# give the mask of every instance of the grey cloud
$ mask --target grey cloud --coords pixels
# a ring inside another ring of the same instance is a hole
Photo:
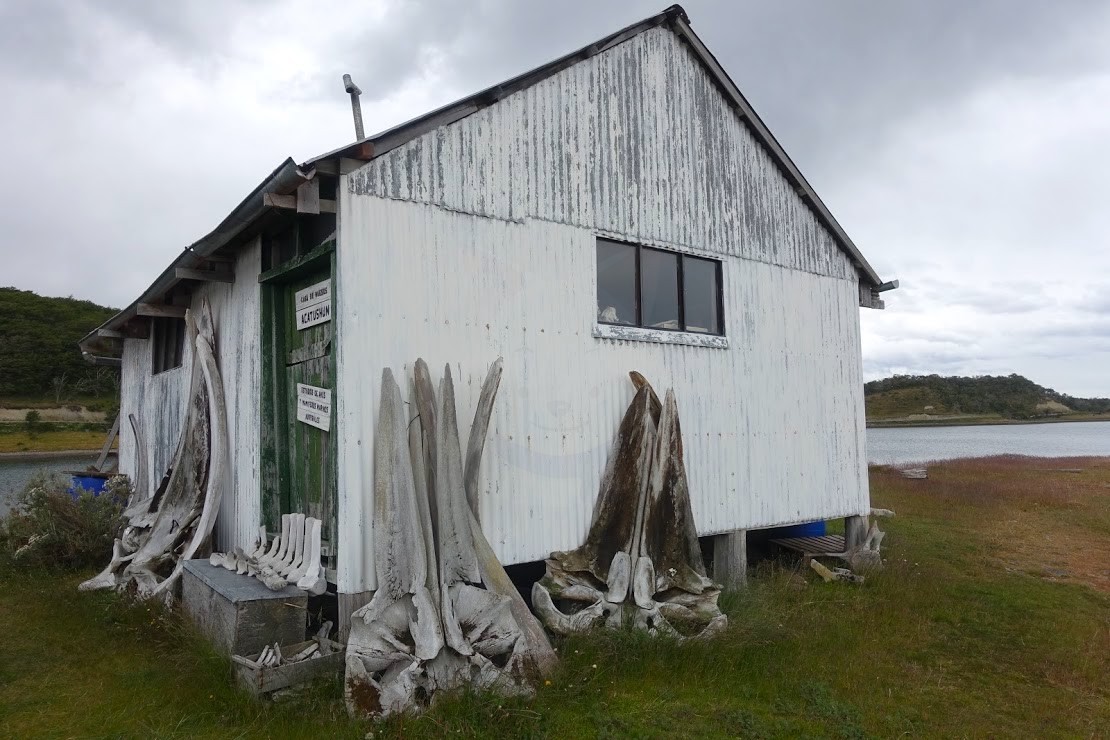
[[[1061,321],[1052,323],[1029,330],[1028,334],[1031,338],[1045,340],[1065,340],[1073,345],[1076,339],[1093,340],[1110,340],[1110,315],[1096,316],[1085,320],[1079,316],[1074,315]]]
[[[1083,311],[1110,315],[1110,282],[1103,284],[1101,292],[1088,294],[1079,297],[1076,303],[1076,309]]]
[[[899,342],[918,341],[927,343],[931,345],[952,345],[964,348],[976,340],[976,332],[971,327],[962,331],[952,327],[945,327],[925,326],[906,323],[908,324],[885,325],[876,329],[873,335],[887,342]]]
[[[1085,50],[1065,43],[1083,30],[1085,21],[1106,8],[1099,0],[1064,0],[1050,4],[996,0],[935,0],[925,3],[842,0],[835,2],[694,0],[685,4],[695,27],[799,163],[822,173],[830,167],[849,166],[858,148],[881,134],[884,120],[912,115],[915,110],[999,76],[1055,76],[1090,63]],[[442,59],[446,88],[468,93],[543,63],[660,9],[660,3],[644,0],[618,4],[572,0],[562,3],[523,3],[495,0],[466,5],[446,0],[416,0],[388,4],[383,24],[365,30],[345,24],[338,8],[335,39],[320,39],[331,68],[311,71],[299,96],[334,99],[338,76],[347,70],[363,81],[368,101],[384,99],[418,77],[433,59]],[[244,0],[179,3],[126,0],[111,2],[46,0],[0,6],[0,66],[14,73],[71,80],[102,74],[106,78],[128,71],[112,67],[114,40],[95,33],[84,20],[91,17],[117,27],[120,34],[145,37],[159,50],[189,67],[202,67],[235,50],[228,48],[227,30],[266,4]]]
[[[952,295],[948,299],[951,305],[968,307],[984,314],[1005,314],[1009,315],[1034,312],[1053,306],[1055,302],[1042,296],[1023,295],[1003,289],[994,292],[982,291],[970,291],[966,290]]]
[[[889,119],[912,116],[914,111],[998,77],[1057,76],[1081,68],[1091,61],[1085,47],[1067,44],[1091,17],[1107,10],[1101,0],[1066,0],[1049,4],[1006,0],[903,2],[840,0],[835,2],[694,0],[685,4],[693,25],[802,168],[850,166],[858,147],[871,144]],[[616,29],[661,10],[659,2],[602,3],[573,0],[562,3],[522,3],[494,0],[467,7],[447,0],[422,0],[393,6],[385,26],[357,36],[337,51],[341,63],[375,79],[372,95],[385,96],[410,81],[430,54],[443,54],[451,87],[472,92],[545,62]]]
[[[134,71],[121,63],[118,51],[119,42],[140,39],[149,41],[153,50],[192,68],[204,68],[227,49],[226,42],[232,19],[240,17],[253,5],[247,0],[194,0],[190,2],[151,2],[143,0],[112,0],[106,3],[87,0],[40,0],[22,2],[16,1],[0,4],[0,71],[30,79],[60,82],[67,85],[111,82]],[[143,63],[132,59],[128,63]]]
[[[874,353],[864,362],[865,378],[872,379],[897,374],[958,374],[965,373],[968,366],[968,358],[966,353],[953,350],[933,350],[889,348]]]
[[[981,315],[1032,313],[1059,305],[1059,297],[1049,294],[1041,284],[1009,280],[996,285],[972,285],[953,281],[945,275],[946,271],[933,268],[923,268],[906,279],[896,292],[890,295],[891,300],[899,310],[914,310],[926,306],[945,306],[951,308],[967,308]]]

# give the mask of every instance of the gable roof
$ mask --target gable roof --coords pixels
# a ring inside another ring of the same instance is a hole
[[[177,268],[192,268],[247,234],[257,232],[259,221],[275,209],[267,194],[285,195],[295,191],[298,185],[313,178],[316,170],[340,172],[342,160],[357,160],[360,165],[431,131],[451,124],[492,105],[514,93],[532,86],[580,62],[602,53],[631,38],[656,27],[667,27],[686,43],[740,118],[770,155],[795,190],[834,238],[840,249],[851,259],[862,281],[875,291],[884,283],[827,208],[724,69],[691,28],[689,16],[678,4],[534,69],[386,130],[307,160],[299,166],[291,159],[286,159],[245,198],[213,231],[188,247],[134,302],[81,340],[79,344],[86,353],[111,352],[97,337],[108,335],[138,314],[138,304],[155,300],[181,282],[176,276]]]
[[[666,26],[687,44],[741,119],[770,154],[787,179],[832,235],[840,248],[848,255],[863,280],[876,288],[883,282],[821,200],[808,182],[717,60],[691,28],[689,17],[681,6],[676,4],[657,14],[629,26],[586,46],[522,74],[394,127],[309,160],[303,166],[308,168],[327,160],[338,158],[372,159],[400,146],[423,134],[455,122],[491,105],[512,94],[532,86],[576,64],[599,54],[643,32],[659,26]]]

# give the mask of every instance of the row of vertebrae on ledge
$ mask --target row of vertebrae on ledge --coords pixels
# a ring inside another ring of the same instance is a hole
[[[267,545],[267,535],[265,526],[259,527],[259,538],[254,549],[248,553],[238,547],[227,553],[214,553],[209,557],[210,564],[257,578],[273,591],[279,591],[290,585],[294,585],[312,595],[321,595],[326,591],[327,585],[324,566],[321,561],[321,543],[322,521],[299,513],[281,515],[281,532]]]

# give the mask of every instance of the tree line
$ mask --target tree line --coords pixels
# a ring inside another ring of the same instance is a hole
[[[46,297],[12,287],[0,287],[0,397],[21,397],[49,399],[61,403],[75,396],[105,396],[119,394],[119,369],[91,366],[83,360],[76,342],[116,313],[116,309],[79,299]]]
[[[1058,402],[1077,412],[1104,413],[1110,412],[1110,398],[1078,398],[1041,386],[1018,374],[1003,376],[942,376],[934,375],[899,375],[866,383],[864,394],[868,396],[889,391],[913,388],[923,388],[931,391],[931,396],[953,413],[995,413],[1015,418],[1025,418],[1041,414],[1035,407],[1047,401]]]

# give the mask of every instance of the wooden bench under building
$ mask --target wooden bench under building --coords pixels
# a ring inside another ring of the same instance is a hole
[[[773,544],[784,549],[801,554],[804,564],[816,557],[824,557],[837,555],[845,552],[845,538],[841,535],[823,535],[825,536],[782,538],[769,540]]]

